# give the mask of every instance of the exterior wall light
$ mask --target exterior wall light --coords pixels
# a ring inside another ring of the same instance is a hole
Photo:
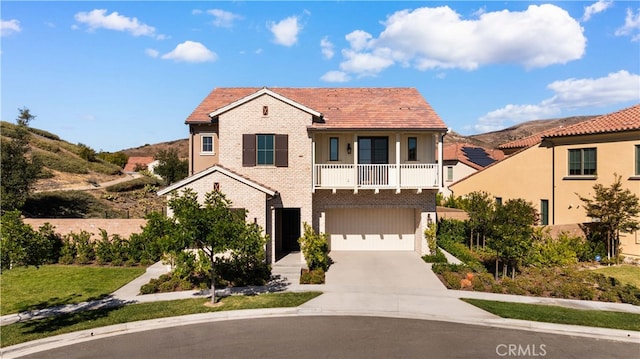
[[[347,153],[350,154],[351,154],[352,150],[351,145],[350,143],[347,143]]]

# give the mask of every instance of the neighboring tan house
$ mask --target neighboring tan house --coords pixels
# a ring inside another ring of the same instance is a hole
[[[450,143],[444,145],[443,160],[443,168],[444,186],[442,193],[444,197],[448,197],[452,194],[448,187],[449,185],[478,171],[495,162],[504,158],[504,155],[501,150],[492,150],[477,146],[461,143]]]
[[[547,131],[542,135],[536,135],[501,146],[500,148],[520,148],[506,158],[449,186],[456,196],[463,196],[471,192],[480,190],[488,192],[495,197],[498,202],[516,198],[522,198],[532,203],[540,213],[542,225],[560,225],[591,222],[593,219],[587,217],[583,203],[578,196],[592,198],[594,194],[593,187],[597,182],[608,188],[614,181],[614,173],[621,176],[623,187],[640,196],[640,104],[616,112],[572,125]],[[636,232],[631,234],[621,234],[622,255],[640,256],[640,233]]]
[[[219,190],[233,202],[233,207],[248,210],[247,220],[257,222],[271,238],[267,248],[271,261],[291,251],[299,250],[298,240],[305,222],[311,224],[316,231],[330,234],[330,250],[404,250],[422,253],[428,251],[422,232],[435,218],[435,197],[441,186],[442,140],[448,128],[415,88],[216,88],[208,95],[186,120],[189,130],[189,177],[160,191],[160,196],[191,187],[202,197],[207,191]]]
[[[123,170],[126,173],[130,174],[135,172],[140,169],[146,169],[153,173],[154,168],[160,162],[151,157],[137,157],[133,156],[129,157],[128,161]]]

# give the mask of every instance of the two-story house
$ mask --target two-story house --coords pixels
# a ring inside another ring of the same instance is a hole
[[[445,143],[443,153],[443,176],[444,186],[442,193],[444,197],[449,197],[451,193],[448,186],[504,158],[503,151],[496,149],[489,149],[478,146],[462,143]]]
[[[592,218],[587,217],[584,206],[579,196],[592,198],[594,193],[593,187],[597,182],[608,188],[615,180],[614,174],[621,176],[622,186],[640,197],[640,104],[625,109],[571,125],[549,130],[499,147],[510,155],[502,160],[451,185],[450,188],[456,196],[463,196],[474,191],[483,190],[495,196],[497,201],[503,201],[515,198],[522,198],[532,203],[539,211],[542,225],[560,225],[592,222]],[[622,255],[640,257],[640,231],[629,234],[621,234]],[[511,148],[516,152],[508,152]]]
[[[201,195],[214,189],[222,192],[233,202],[233,206],[245,209],[249,220],[258,223],[270,237],[267,252],[270,260],[274,260],[291,251],[299,250],[298,241],[305,222],[311,224],[316,231],[329,234],[331,250],[404,250],[422,253],[428,249],[422,232],[435,217],[435,195],[442,185],[442,142],[448,128],[415,88],[215,88],[200,104],[186,120],[189,130],[189,177],[160,191],[159,196],[190,187]]]

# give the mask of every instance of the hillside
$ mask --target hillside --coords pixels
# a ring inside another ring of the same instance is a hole
[[[177,149],[179,158],[188,158],[188,139],[184,138],[186,139],[181,139],[172,141],[153,144],[146,144],[142,146],[121,150],[130,157],[154,157],[159,151],[166,150],[170,148]]]

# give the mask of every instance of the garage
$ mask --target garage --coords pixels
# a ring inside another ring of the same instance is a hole
[[[347,251],[351,250],[366,251],[414,251],[416,225],[415,210],[411,208],[336,208],[327,210],[326,215],[325,230],[330,236],[330,250],[342,250]]]

